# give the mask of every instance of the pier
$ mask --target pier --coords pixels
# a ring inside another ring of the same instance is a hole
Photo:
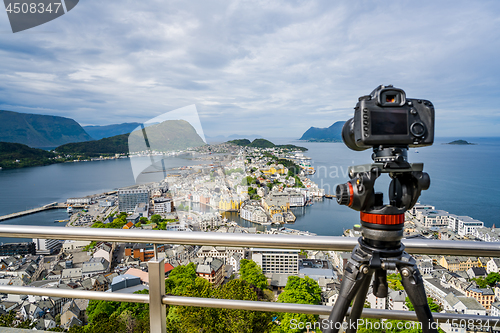
[[[43,211],[52,209],[56,209],[67,208],[66,204],[62,203],[54,202],[55,203],[48,204],[41,207],[31,209],[19,212],[6,215],[2,216],[0,216],[0,222],[10,219],[36,213]]]

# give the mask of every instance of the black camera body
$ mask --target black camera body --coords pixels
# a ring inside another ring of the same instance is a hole
[[[419,99],[407,99],[404,90],[396,88],[391,85],[386,86],[380,85],[369,95],[360,97],[355,109],[354,117],[348,120],[344,125],[342,131],[342,137],[345,144],[352,150],[360,151],[379,146],[393,146],[421,147],[432,145],[434,140],[435,111],[431,101]]]

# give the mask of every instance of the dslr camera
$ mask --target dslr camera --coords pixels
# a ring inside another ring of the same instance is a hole
[[[420,99],[407,99],[404,90],[396,88],[391,85],[386,86],[380,85],[368,95],[360,97],[355,107],[354,117],[348,120],[344,125],[342,131],[342,137],[345,144],[352,150],[360,151],[379,146],[392,147],[402,146],[411,147],[420,147],[432,145],[434,140],[434,126],[435,112],[431,101]]]

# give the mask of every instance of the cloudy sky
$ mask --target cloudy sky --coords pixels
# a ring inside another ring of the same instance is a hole
[[[268,137],[298,137],[311,126],[326,127],[336,121],[350,118],[358,96],[370,93],[378,84],[392,84],[405,90],[408,97],[430,99],[436,107],[437,136],[498,136],[500,123],[500,3],[496,1],[253,1],[154,1],[82,0],[73,10],[53,21],[32,29],[12,34],[6,13],[0,14],[0,109],[71,117],[83,125],[98,125],[147,120],[171,110],[195,104],[199,113],[205,135],[258,134]]]

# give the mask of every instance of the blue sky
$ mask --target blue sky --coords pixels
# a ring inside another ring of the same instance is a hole
[[[405,90],[408,97],[429,99],[436,105],[436,136],[499,136],[500,121],[500,3],[496,1],[275,1],[109,1],[83,0],[70,12],[49,23],[15,34],[11,32],[6,13],[0,14],[0,109],[71,117],[83,125],[101,125],[137,121],[142,122],[171,110],[195,104],[199,113],[205,135],[258,134],[268,137],[298,137],[311,126],[326,127],[336,121],[350,118],[358,97],[369,93],[380,84],[392,84]]]

